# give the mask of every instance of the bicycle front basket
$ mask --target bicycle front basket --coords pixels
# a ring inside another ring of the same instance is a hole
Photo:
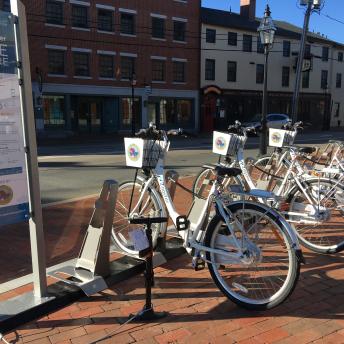
[[[213,136],[213,152],[224,156],[235,156],[239,149],[239,148],[243,147],[246,141],[246,137],[235,134],[230,134],[214,131]]]
[[[270,128],[269,131],[269,146],[274,147],[281,147],[293,144],[295,136],[294,132],[281,129],[274,129]]]
[[[164,155],[162,147],[163,141],[147,140],[136,138],[125,138],[125,147],[126,161],[126,165],[130,167],[143,168],[155,168],[159,159],[163,159]]]

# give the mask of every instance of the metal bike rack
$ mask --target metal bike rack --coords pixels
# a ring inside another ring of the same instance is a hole
[[[57,270],[51,271],[48,275],[58,280],[81,288],[86,295],[89,296],[100,291],[107,289],[107,285],[104,278],[110,274],[110,266],[109,257],[111,234],[118,189],[118,183],[112,179],[105,181],[99,198],[95,203],[95,208],[77,260],[75,266],[67,266]]]

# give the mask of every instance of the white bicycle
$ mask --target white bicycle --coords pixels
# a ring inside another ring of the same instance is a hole
[[[137,136],[143,139],[144,155],[144,162],[142,166],[143,176],[132,182],[126,182],[120,185],[116,204],[113,232],[113,239],[124,251],[132,254],[136,253],[129,233],[135,228],[129,223],[129,219],[142,216],[163,217],[168,213],[181,238],[187,251],[192,257],[193,267],[197,270],[203,269],[207,263],[212,278],[218,287],[227,297],[240,306],[250,309],[260,310],[272,308],[283,302],[293,290],[297,282],[300,270],[300,263],[303,259],[296,235],[282,216],[266,205],[249,201],[233,201],[230,193],[225,193],[222,184],[223,178],[239,176],[241,171],[235,168],[215,167],[213,171],[216,177],[207,198],[195,198],[186,217],[178,214],[171,199],[164,175],[164,159],[169,147],[168,134],[174,135],[181,134],[180,129],[167,132],[150,127],[139,132]],[[166,224],[155,224],[152,228],[153,233],[152,237],[155,245],[159,236],[166,237]],[[125,153],[136,158],[142,153],[132,145],[127,145]],[[215,207],[215,214],[209,214]]]
[[[241,144],[232,152],[236,159],[232,161],[228,158],[222,166],[239,166],[242,171],[242,179],[239,175],[236,183],[244,190],[253,190],[261,188],[274,193],[279,200],[268,202],[260,197],[256,197],[259,201],[270,205],[279,211],[296,230],[299,239],[304,246],[315,252],[331,254],[341,252],[344,248],[344,240],[343,205],[344,186],[339,180],[327,178],[326,176],[313,176],[306,172],[297,161],[297,157],[303,153],[310,153],[313,149],[291,146],[284,147],[288,153],[282,156],[281,161],[276,165],[284,167],[276,171],[267,157],[260,159],[254,166],[260,166],[259,172],[253,171],[249,172],[246,166],[243,149],[246,138],[246,130],[239,122],[230,128],[230,136],[241,141]],[[204,188],[209,180],[213,179],[209,169],[205,168],[199,173],[194,186],[194,192],[204,196],[210,187]],[[228,179],[223,182],[228,191],[232,182]]]

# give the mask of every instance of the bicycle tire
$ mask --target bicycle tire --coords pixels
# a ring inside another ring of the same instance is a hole
[[[130,255],[136,255],[139,253],[134,248],[130,240],[129,232],[134,229],[139,228],[141,226],[129,224],[129,219],[128,215],[130,199],[134,183],[133,181],[127,181],[119,184],[112,231],[112,237],[114,241],[119,247],[122,250]],[[143,197],[142,202],[143,206],[139,213],[135,213],[132,217],[146,216],[155,217],[166,217],[166,210],[162,204],[161,199],[157,191],[153,188],[148,188],[148,195]],[[165,232],[167,224],[166,223],[152,224],[152,235],[153,247],[156,247],[159,235]],[[142,188],[142,183],[137,181],[135,183],[134,192],[131,210],[133,210],[137,204],[138,198]],[[149,204],[152,204],[152,208],[148,208]]]
[[[260,219],[268,220],[274,227],[270,230],[272,234],[271,239],[262,237],[269,234],[269,226],[265,226],[259,225],[262,241],[254,244],[256,248],[265,241],[277,245],[280,240],[281,244],[279,248],[268,247],[264,248],[258,247],[262,255],[261,262],[257,262],[256,272],[254,265],[236,264],[229,263],[229,267],[224,266],[223,260],[219,264],[219,258],[213,253],[207,252],[206,256],[210,273],[213,280],[222,293],[239,306],[253,310],[263,310],[270,309],[279,305],[287,299],[294,289],[297,283],[300,272],[300,250],[295,250],[293,241],[286,226],[281,220],[279,215],[274,211],[267,211],[267,208],[259,204],[251,202],[235,202],[228,206],[229,212],[236,216],[244,209]],[[223,219],[217,214],[212,220],[209,225],[206,232],[204,242],[205,246],[215,249],[217,237],[221,240],[225,240],[221,230],[225,231],[228,227],[224,225]],[[271,272],[271,281],[266,284],[263,280],[264,274]],[[257,277],[258,265],[261,264],[263,276],[259,280]],[[227,273],[228,283],[220,273]],[[281,275],[283,271],[286,276],[282,284],[281,283],[282,279]],[[271,291],[272,295],[268,295],[268,289],[276,289]],[[239,277],[243,277],[243,281],[239,283]],[[277,256],[271,258],[272,253]],[[284,264],[284,258],[287,262],[287,265]],[[223,243],[219,241],[218,247]],[[279,263],[282,267],[278,270]],[[227,239],[229,234],[225,232]],[[259,299],[259,292],[262,294]],[[231,250],[230,243],[228,249]],[[253,274],[253,278],[248,277]],[[249,241],[253,242],[252,237]],[[247,214],[244,213],[245,218]],[[267,269],[271,267],[270,271]]]

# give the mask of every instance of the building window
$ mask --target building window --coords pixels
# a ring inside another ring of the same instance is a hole
[[[120,21],[121,34],[134,35],[135,35],[136,30],[135,29],[135,15],[130,13],[121,13],[121,23]]]
[[[337,103],[337,101],[334,105],[334,113],[336,114],[333,116],[338,118],[340,113],[340,103]]]
[[[343,62],[343,52],[338,52],[338,60],[339,62]]]
[[[257,38],[257,53],[261,53],[260,54],[264,53],[264,46],[261,42],[261,39],[259,35]]]
[[[233,61],[228,61],[227,68],[227,81],[230,82],[236,82],[237,74],[237,62]]]
[[[186,38],[185,34],[186,32],[186,22],[178,21],[174,21],[174,25],[173,38],[175,41],[185,42]]]
[[[194,101],[185,99],[180,99],[162,98],[159,103],[160,119],[160,125],[169,126],[175,126],[177,122],[177,124],[184,125],[189,124],[193,121]]]
[[[60,75],[64,75],[65,73],[65,51],[61,50],[50,50],[49,48],[48,53],[48,73],[51,74]]]
[[[322,61],[326,62],[328,61],[329,53],[329,48],[327,47],[322,47]]]
[[[216,43],[216,30],[212,29],[206,29],[206,42],[209,43]]]
[[[109,32],[113,32],[114,30],[113,11],[101,9],[98,9],[98,30],[103,31]]]
[[[228,32],[228,45],[235,46],[237,46],[237,33],[235,32]]]
[[[166,64],[164,60],[157,60],[153,59],[152,62],[152,81],[156,81],[161,82],[165,81],[165,74]]]
[[[110,55],[101,55],[100,53],[99,58],[99,76],[102,78],[114,78],[114,56]]]
[[[88,77],[90,76],[89,59],[89,53],[75,52],[73,53],[74,65],[74,76]]]
[[[136,69],[135,66],[136,62],[136,58],[135,57],[127,56],[122,56],[121,59],[121,79],[126,80],[130,80],[135,73]]]
[[[185,62],[175,61],[173,63],[173,82],[178,82],[183,83],[186,81],[185,68]]]
[[[307,58],[310,58],[311,54],[311,46],[310,44],[306,44],[305,49],[305,55],[303,55]]]
[[[162,18],[152,17],[152,36],[153,38],[164,39],[165,37],[165,19]]]
[[[252,37],[253,36],[244,34],[243,37],[243,51],[246,52],[252,52]]]
[[[336,76],[336,88],[341,88],[342,82],[342,75],[341,73],[337,73]]]
[[[205,80],[214,81],[215,79],[215,69],[216,63],[214,59],[206,59],[205,64]]]
[[[283,43],[283,56],[286,57],[290,57],[291,47],[291,42],[289,41],[284,40]]]
[[[50,24],[61,25],[63,25],[63,3],[61,2],[49,0],[46,3],[46,22]]]
[[[72,26],[74,27],[83,28],[87,28],[89,27],[88,20],[88,7],[84,6],[74,5],[72,5]]]
[[[264,81],[264,65],[262,64],[257,64],[256,67],[256,83],[258,84],[262,84]]]
[[[309,70],[307,71],[302,73],[302,87],[305,88],[309,88],[310,75],[310,71]]]
[[[328,82],[327,84],[328,76],[328,71],[326,70],[322,70],[321,73],[321,88],[325,90],[326,88],[327,90]]]
[[[65,123],[65,100],[64,96],[45,96],[44,94],[43,98],[44,120],[44,122],[45,126],[62,127],[64,127]]]
[[[2,10],[6,12],[10,12],[11,11],[10,0],[3,0],[3,6]],[[0,9],[1,11],[1,6]]]
[[[282,66],[282,87],[289,87],[290,71],[290,67],[288,67],[284,66],[283,68]]]

